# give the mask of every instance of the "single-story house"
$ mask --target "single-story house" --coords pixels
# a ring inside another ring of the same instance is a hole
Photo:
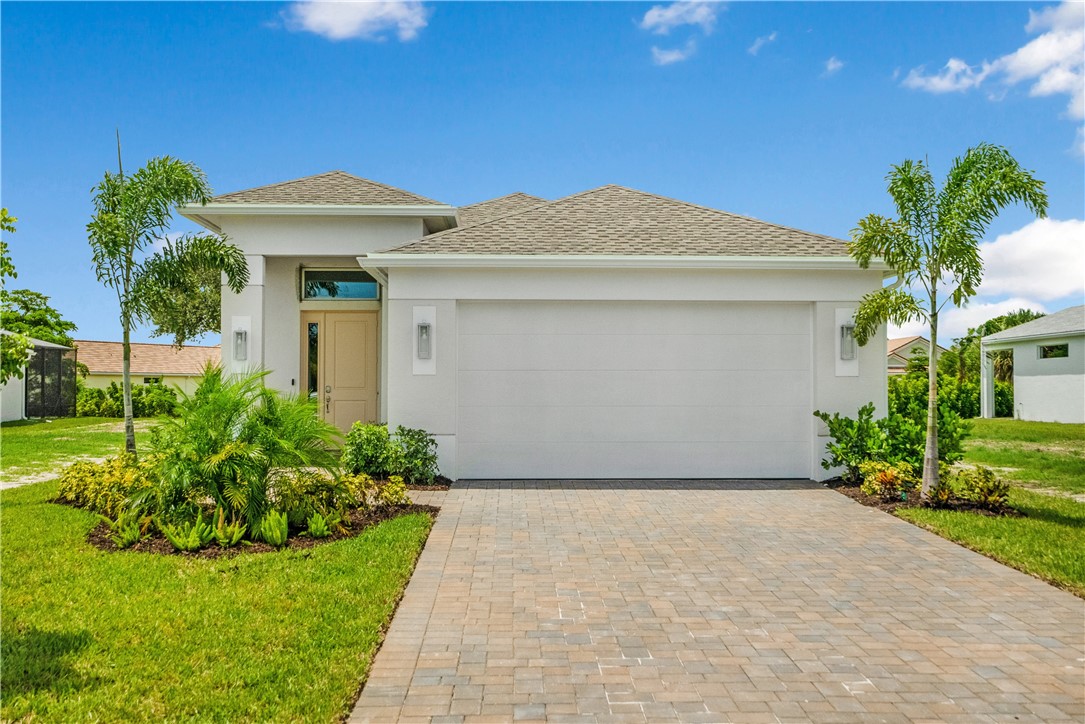
[[[871,400],[884,415],[886,396],[884,331],[864,348],[854,345],[852,318],[861,296],[882,286],[887,268],[879,262],[863,270],[850,258],[844,241],[611,184],[550,201],[520,193],[458,208],[406,191],[337,171],[213,197],[209,204],[184,206],[180,213],[213,231],[224,233],[247,255],[249,284],[240,294],[222,290],[223,362],[229,371],[265,366],[268,386],[317,398],[324,417],[344,429],[356,420],[427,429],[438,441],[441,470],[451,478],[821,478],[827,430],[812,414],[817,409],[851,414]]]
[[[1014,417],[1024,420],[1075,423],[1085,423],[1085,305],[1078,305],[981,338],[981,413],[983,417],[995,417],[993,366],[990,353],[1001,350],[1013,350]]]
[[[169,387],[176,386],[188,393],[194,392],[200,376],[208,364],[217,365],[221,362],[220,346],[187,345],[179,349],[169,344],[130,343],[130,368],[132,384],[160,383]],[[123,345],[119,342],[75,340],[79,361],[87,367],[88,372],[84,385],[93,388],[108,388],[111,383],[123,384]]]
[[[909,360],[916,356],[929,357],[930,343],[924,336],[911,336],[902,338],[887,339],[887,370],[889,375],[898,375],[906,373]],[[939,344],[938,349],[939,356],[947,350]]]
[[[21,377],[11,377],[0,388],[0,423],[24,419],[28,417],[61,417],[74,415],[75,397],[75,353],[71,347],[29,337],[31,346],[30,353]],[[0,334],[12,334],[5,330],[0,330]]]

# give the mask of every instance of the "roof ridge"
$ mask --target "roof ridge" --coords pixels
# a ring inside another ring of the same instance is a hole
[[[267,190],[329,176],[340,176],[385,190],[407,195],[434,205],[448,205],[436,200],[399,187],[362,177],[340,169],[334,169],[327,171],[273,183],[238,190],[217,195],[212,200],[225,198],[253,192]]]
[[[513,197],[520,196],[548,201],[542,197],[537,196],[520,191],[515,191],[504,195],[458,207],[461,210],[471,209],[475,207]]]

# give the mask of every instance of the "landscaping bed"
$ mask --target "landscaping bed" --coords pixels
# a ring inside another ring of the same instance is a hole
[[[935,508],[920,501],[914,492],[911,497],[900,500],[886,500],[880,496],[865,494],[858,483],[849,483],[839,478],[835,478],[824,482],[826,486],[866,506],[877,508],[885,512],[893,514],[900,510],[920,508],[958,511],[993,517],[1020,517],[1022,513],[1011,507],[1004,507],[998,510],[993,510],[985,508],[967,500],[959,498],[945,505]]]

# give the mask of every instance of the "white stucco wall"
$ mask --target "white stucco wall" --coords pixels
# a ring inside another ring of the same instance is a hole
[[[11,377],[0,389],[0,421],[4,422],[25,419],[25,382],[23,378]]]
[[[1014,365],[1014,416],[1023,420],[1074,423],[1085,423],[1085,334],[1077,336],[1018,342],[1012,345]],[[1069,344],[1069,356],[1065,358],[1040,359],[1039,346]]]
[[[175,386],[188,394],[195,392],[199,380],[199,376],[177,375],[158,375],[133,372],[131,377],[133,385],[144,384],[144,377],[159,377],[163,385],[171,388]],[[123,378],[122,374],[90,374],[82,381],[87,388],[99,388],[106,389],[114,382],[118,385],[122,384]]]

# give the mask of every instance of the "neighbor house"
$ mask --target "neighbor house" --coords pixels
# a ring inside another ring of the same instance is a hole
[[[1012,350],[1013,357],[1014,417],[1024,420],[1075,423],[1085,423],[1085,305],[1078,305],[981,338],[981,413],[983,417],[994,417],[994,374],[990,353],[1001,350]]]
[[[811,414],[817,409],[851,414],[871,400],[885,413],[884,329],[868,346],[855,346],[851,320],[861,296],[883,286],[884,264],[859,269],[840,240],[611,184],[551,201],[519,193],[460,208],[338,171],[222,195],[180,213],[239,245],[248,259],[250,279],[241,294],[222,290],[223,364],[235,372],[259,365],[270,370],[267,385],[315,397],[324,418],[345,429],[356,421],[424,428],[437,437],[442,472],[452,478],[826,478],[821,466],[828,430]]]
[[[169,344],[130,343],[130,371],[132,384],[160,383],[167,386],[176,386],[188,393],[195,391],[198,379],[208,364],[218,365],[221,359],[220,348],[216,346],[203,346],[187,345],[179,349]],[[123,376],[123,344],[118,342],[75,340],[79,361],[87,367],[85,386],[95,388],[108,388],[111,383],[122,384]]]
[[[890,375],[906,374],[909,360],[914,357],[929,358],[930,342],[924,336],[911,336],[902,338],[887,339],[887,370]],[[947,350],[939,344],[938,349],[939,356]]]

